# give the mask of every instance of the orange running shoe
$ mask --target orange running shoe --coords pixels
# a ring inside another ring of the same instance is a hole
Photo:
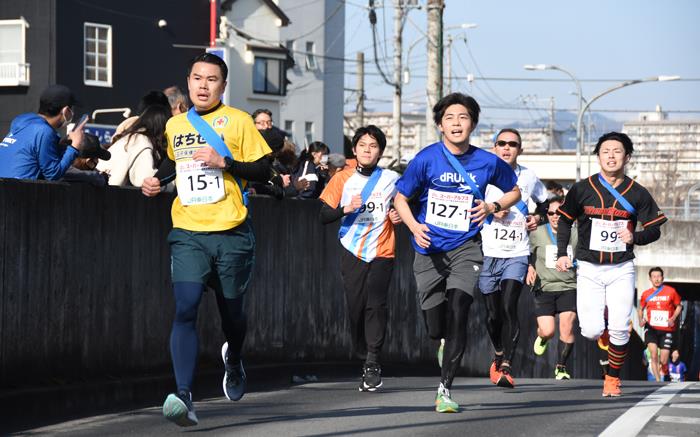
[[[499,369],[501,363],[497,363],[497,359],[494,359],[490,367],[489,372],[490,379],[493,384],[498,384],[498,382],[501,376],[501,373]]]
[[[621,383],[620,378],[607,375],[606,374],[605,378],[602,396],[605,397],[619,397],[622,393],[620,387]]]
[[[505,388],[514,388],[514,381],[510,374],[510,366],[501,366],[501,373],[500,377],[497,382],[497,386]]]

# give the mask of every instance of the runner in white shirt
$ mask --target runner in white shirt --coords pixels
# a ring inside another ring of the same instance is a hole
[[[547,200],[547,190],[533,171],[518,164],[517,157],[522,151],[521,136],[517,130],[506,128],[498,133],[493,149],[494,153],[510,165],[518,177],[518,186],[522,194],[522,200],[508,210],[498,212],[491,223],[485,223],[481,231],[484,265],[479,278],[479,288],[485,298],[488,313],[487,328],[495,350],[495,356],[489,371],[491,381],[502,387],[514,388],[514,383],[511,374],[512,357],[520,336],[519,321],[517,315],[517,304],[528,270],[530,250],[529,246],[528,231],[536,229],[538,218],[529,214],[526,201],[531,198],[537,205]],[[486,202],[492,202],[500,198],[503,194],[501,190],[489,184],[485,192]],[[502,332],[505,324],[508,330],[506,343],[502,343]]]

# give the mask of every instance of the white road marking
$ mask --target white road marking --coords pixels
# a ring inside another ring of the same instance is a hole
[[[658,389],[629,409],[611,424],[601,433],[599,437],[632,437],[637,435],[646,425],[651,418],[667,403],[683,389],[693,384],[685,382],[666,385]]]
[[[669,407],[671,408],[675,408],[696,409],[700,409],[700,403],[678,403],[674,404],[670,404]]]
[[[686,394],[682,394],[681,397],[686,398],[693,398],[700,399],[700,393],[688,393]]]
[[[679,416],[660,416],[655,420],[658,422],[678,423],[687,424],[700,425],[700,418],[687,417]]]

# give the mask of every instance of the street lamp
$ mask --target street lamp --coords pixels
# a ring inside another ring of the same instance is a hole
[[[582,108],[579,112],[577,120],[577,140],[576,173],[576,181],[580,181],[581,165],[581,159],[580,152],[583,148],[582,133],[582,121],[585,111],[598,99],[612,92],[625,87],[645,82],[662,82],[679,80],[681,76],[665,76],[654,76],[649,78],[626,81],[616,85],[598,94],[590,99]]]
[[[560,71],[569,76],[574,82],[577,88],[578,100],[578,114],[580,115],[582,110],[584,97],[583,96],[580,81],[568,70],[556,65],[544,64],[528,64],[524,65],[524,69],[532,71],[537,70],[543,71],[544,70],[555,70]],[[581,129],[577,128],[576,135],[576,160],[577,166],[576,181],[580,181],[580,171],[582,135]]]

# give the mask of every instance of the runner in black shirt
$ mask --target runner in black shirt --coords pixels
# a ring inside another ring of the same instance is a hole
[[[572,223],[577,220],[579,237],[575,256],[578,260],[577,279],[577,309],[582,335],[591,339],[598,339],[605,329],[604,315],[606,304],[608,308],[608,327],[610,342],[608,350],[609,366],[603,390],[603,396],[617,396],[621,395],[619,375],[626,353],[629,336],[628,328],[634,301],[635,277],[633,246],[649,244],[661,237],[660,225],[668,221],[646,189],[625,175],[625,166],[630,160],[633,150],[633,143],[625,133],[610,132],[600,137],[594,151],[599,161],[601,172],[575,184],[558,210],[561,214],[557,239],[557,270],[565,271],[572,267],[572,262],[567,255],[566,247],[569,240]],[[643,226],[642,230],[636,230],[638,221]]]

